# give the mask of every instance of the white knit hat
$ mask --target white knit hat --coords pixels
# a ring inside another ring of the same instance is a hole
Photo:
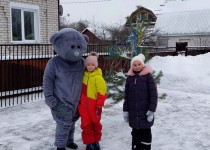
[[[145,56],[142,54],[140,54],[132,58],[130,65],[131,69],[133,67],[133,63],[138,60],[139,61],[141,62],[144,67]]]

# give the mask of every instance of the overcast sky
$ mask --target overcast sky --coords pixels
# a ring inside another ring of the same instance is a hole
[[[91,22],[93,22],[98,25],[106,24],[107,25],[120,25],[124,24],[126,20],[125,18],[130,15],[134,10],[135,12],[137,5],[141,5],[149,9],[154,10],[160,9],[160,4],[165,4],[163,3],[167,0],[60,0],[60,2],[63,7],[64,12],[63,15],[64,16],[69,19],[69,23],[75,22],[81,20],[87,20]]]

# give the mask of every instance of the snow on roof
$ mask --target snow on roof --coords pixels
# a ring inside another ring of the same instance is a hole
[[[101,28],[98,28],[94,29],[90,27],[88,27],[84,29],[81,33],[82,33],[86,30],[88,30],[97,36],[99,39],[104,40],[110,40],[111,38],[111,34],[110,33],[106,31]],[[101,36],[104,35],[104,37]]]
[[[85,28],[81,33],[82,33],[86,30],[88,30],[94,34],[94,29],[93,29],[89,27]]]
[[[185,12],[177,13],[173,13],[158,15],[157,21],[156,22],[155,29],[159,29],[163,34],[175,35],[180,34],[200,34],[206,32],[206,33],[210,33],[210,9],[208,10],[202,10]]]
[[[198,0],[200,1],[194,0],[186,0],[184,1],[180,0],[176,0],[178,1],[173,1],[166,3],[165,7],[161,10],[157,16],[157,20],[156,22],[155,29],[159,29],[162,34],[172,35],[189,34],[187,35],[210,33],[210,1],[208,0]]]

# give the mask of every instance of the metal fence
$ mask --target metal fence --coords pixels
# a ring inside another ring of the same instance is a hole
[[[42,78],[44,69],[47,62],[54,54],[51,44],[37,44],[31,45],[0,45],[0,71],[1,69],[0,76],[0,107],[2,108],[15,105],[21,104],[25,102],[41,98],[42,96]]]
[[[48,60],[55,55],[51,44],[27,44],[21,45],[17,45],[0,45],[0,104],[0,108],[8,107],[43,98],[43,90],[42,83],[44,70]],[[85,57],[92,51],[96,51],[99,55],[99,67],[105,72],[110,69],[113,65],[115,69],[122,68],[129,68],[129,63],[121,60],[117,60],[113,62],[109,56],[111,51],[113,51],[119,48],[126,48],[126,45],[122,44],[120,45],[88,45],[87,52],[82,56]],[[169,48],[153,47],[145,47],[149,52],[152,57],[156,55],[161,56],[165,56],[170,55],[172,56],[177,55],[176,48],[174,47]],[[202,47],[188,47],[186,52],[190,55],[202,54],[210,51],[210,47],[200,48]]]
[[[4,108],[10,106],[12,106],[39,99],[43,98],[43,89],[42,85],[44,69],[49,59],[54,56],[53,48],[51,44],[18,44],[16,45],[13,44],[9,45],[0,45],[0,71],[1,69],[0,76],[0,108]],[[110,45],[88,45],[87,51],[84,55],[85,58],[91,51],[96,51],[100,56],[100,60],[99,64],[103,70],[110,68],[111,62],[103,57],[109,56],[109,52],[106,50],[110,48]],[[123,46],[122,44],[117,46]]]

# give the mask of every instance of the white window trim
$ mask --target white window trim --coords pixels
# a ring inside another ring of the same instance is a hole
[[[40,31],[40,19],[39,6],[35,5],[26,4],[10,2],[10,27],[11,35],[10,33],[11,37],[11,43],[18,44],[29,44],[29,43],[31,44],[40,43],[41,36]],[[21,14],[23,17],[23,11],[27,11],[34,12],[34,26],[35,40],[25,40],[24,33],[24,29],[23,31],[24,27],[23,18],[21,19],[22,29],[22,41],[13,41],[12,34],[12,16],[11,9],[14,8],[21,9]]]

